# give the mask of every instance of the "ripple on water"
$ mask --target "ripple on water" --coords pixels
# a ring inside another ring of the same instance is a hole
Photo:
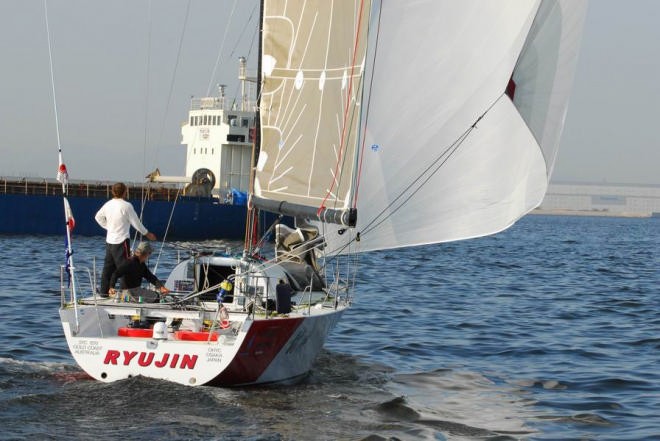
[[[250,389],[189,389],[137,378],[110,385],[87,380],[70,357],[57,316],[63,244],[61,238],[36,237],[1,238],[0,256],[5,264],[0,287],[0,306],[4,312],[0,327],[0,424],[8,438],[135,439],[489,439],[651,439],[660,432],[658,385],[660,381],[660,299],[658,261],[660,226],[656,219],[618,219],[527,216],[510,229],[493,237],[454,243],[363,254],[360,261],[362,269],[354,303],[331,336],[313,371],[299,385]],[[102,260],[104,249],[98,238],[75,238],[77,264]],[[159,260],[159,275],[163,276],[176,262],[176,252]],[[67,423],[72,415],[81,416],[80,430]],[[28,292],[24,280],[32,280]]]

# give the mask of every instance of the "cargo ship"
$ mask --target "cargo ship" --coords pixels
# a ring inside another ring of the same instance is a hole
[[[161,239],[176,240],[241,239],[245,237],[247,198],[255,128],[256,106],[249,99],[248,87],[251,80],[247,75],[245,58],[241,57],[239,64],[239,79],[241,83],[241,103],[228,106],[225,99],[224,86],[219,86],[218,96],[198,98],[192,98],[187,120],[181,125],[182,144],[187,146],[185,176],[162,176],[158,169],[149,174],[143,182],[128,182],[128,199],[142,218],[143,224]],[[31,234],[62,235],[66,231],[62,212],[62,185],[55,179],[40,179],[0,177],[0,234]],[[89,236],[106,234],[94,219],[95,212],[111,197],[111,187],[114,182],[69,180],[68,198],[75,220],[75,234]],[[260,224],[265,226],[274,220],[274,214],[263,214]]]

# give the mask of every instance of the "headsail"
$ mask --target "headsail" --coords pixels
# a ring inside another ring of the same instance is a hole
[[[552,1],[544,0],[541,4],[521,55],[514,70],[510,85],[514,87],[509,94],[518,111],[533,134],[543,153],[549,178],[553,169],[566,114],[568,98],[570,94],[579,48],[580,37],[586,10],[586,1]]]
[[[262,60],[262,82],[260,106],[261,132],[261,145],[254,186],[254,202],[258,207],[286,214],[308,216],[317,213],[321,207],[326,207],[319,214],[330,222],[349,223],[347,208],[351,206],[355,165],[355,148],[357,136],[370,1],[362,0],[352,1],[304,0],[274,1],[269,0],[264,2]]]
[[[378,42],[378,51],[369,55],[365,83],[372,85],[363,104],[368,115],[357,205],[359,212],[357,230],[361,237],[359,249],[364,251],[458,240],[492,234],[505,229],[543,200],[563,123],[586,6],[586,2],[569,0],[528,2],[514,0],[493,2],[428,0],[415,2],[381,2],[373,14],[379,25],[373,32]],[[512,101],[506,93],[512,77],[516,86]]]

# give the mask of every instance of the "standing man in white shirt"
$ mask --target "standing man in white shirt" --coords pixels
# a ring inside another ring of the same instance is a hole
[[[104,204],[96,214],[95,219],[99,225],[107,231],[106,240],[106,252],[102,276],[100,293],[102,297],[109,297],[110,280],[112,275],[118,267],[130,257],[130,229],[131,225],[149,240],[156,240],[156,236],[147,230],[138,217],[131,203],[125,200],[127,189],[126,185],[122,183],[117,183],[112,186],[113,198]]]

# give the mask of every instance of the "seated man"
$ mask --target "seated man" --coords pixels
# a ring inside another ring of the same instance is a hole
[[[151,245],[147,242],[140,242],[136,248],[132,257],[119,266],[111,276],[109,293],[113,296],[117,294],[115,288],[116,280],[122,278],[121,287],[123,290],[122,297],[128,294],[132,301],[137,301],[141,296],[143,302],[151,303],[159,301],[160,298],[159,293],[152,290],[141,288],[142,278],[144,278],[159,289],[160,294],[166,294],[170,292],[164,285],[148,268],[145,262],[153,251]]]

